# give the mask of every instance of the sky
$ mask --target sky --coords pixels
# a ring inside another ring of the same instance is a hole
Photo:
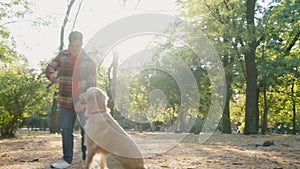
[[[60,31],[67,8],[67,0],[53,0],[49,1],[35,0],[30,0],[35,4],[32,9],[33,13],[25,16],[25,18],[21,21],[8,25],[9,29],[17,44],[17,52],[25,56],[28,60],[31,66],[38,68],[39,61],[48,61],[57,54],[57,50],[59,45]],[[83,0],[80,12],[74,30],[80,30],[84,35],[84,43],[88,41],[95,33],[105,26],[121,18],[132,15],[148,12],[157,12],[174,16],[176,12],[175,0],[141,0],[137,8],[136,5],[139,0],[127,0],[127,1],[125,6],[121,4],[121,0]],[[119,46],[119,54],[129,53],[134,51],[141,50],[146,45],[149,40],[149,37],[146,36],[142,37],[138,37],[130,39]],[[43,18],[52,22],[47,26],[33,26],[29,20],[35,20],[38,18]],[[71,19],[68,24],[65,33],[65,48],[67,43],[67,37],[71,30],[74,20]],[[75,18],[76,13],[79,5],[79,0],[74,3],[71,13],[71,18]]]

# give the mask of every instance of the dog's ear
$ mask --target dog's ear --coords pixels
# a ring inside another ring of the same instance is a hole
[[[106,109],[105,95],[102,95],[104,94],[100,91],[95,92],[98,94],[96,94],[98,107],[101,109]]]

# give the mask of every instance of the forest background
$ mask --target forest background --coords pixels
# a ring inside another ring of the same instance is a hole
[[[299,100],[300,93],[299,84],[300,50],[299,46],[300,26],[300,0],[282,0],[263,1],[247,0],[243,1],[229,0],[220,1],[210,0],[194,0],[184,1],[178,0],[174,2],[177,11],[176,17],[180,18],[203,32],[215,49],[224,68],[225,90],[226,95],[223,99],[222,105],[223,109],[220,113],[219,122],[211,124],[211,130],[218,130],[224,133],[240,132],[246,134],[264,134],[268,132],[279,133],[299,134],[300,127]],[[0,64],[1,68],[0,77],[0,131],[1,137],[14,137],[19,128],[48,130],[52,133],[59,132],[57,120],[56,86],[48,87],[49,83],[44,75],[45,64],[67,45],[64,42],[68,32],[80,28],[81,5],[84,5],[85,1],[66,0],[65,5],[59,6],[66,13],[61,18],[62,24],[54,35],[60,44],[50,53],[43,53],[48,57],[35,66],[29,61],[31,56],[24,55],[18,51],[18,44],[11,29],[13,24],[24,22],[32,24],[38,31],[56,22],[55,17],[51,16],[25,19],[34,12],[35,3],[25,0],[18,1],[8,0],[0,3]],[[156,37],[148,45],[155,49],[157,55],[164,51],[170,51],[180,58],[189,68],[197,84],[200,97],[198,101],[199,106],[196,113],[187,115],[191,110],[181,108],[187,106],[182,104],[181,99],[187,93],[182,93],[176,79],[166,72],[156,69],[142,71],[131,79],[122,78],[130,81],[129,91],[130,105],[127,109],[131,118],[138,117],[142,121],[142,115],[147,116],[148,123],[134,122],[120,115],[121,108],[111,99],[109,103],[113,115],[124,128],[142,131],[178,132],[183,133],[187,132],[200,133],[208,117],[208,113],[211,107],[212,92],[214,87],[208,74],[211,65],[201,62],[195,53],[186,45],[174,42],[171,38],[160,39]],[[115,91],[113,82],[117,76],[119,63],[127,58],[121,58],[122,52],[117,50],[108,55],[108,61],[98,60],[98,87],[105,89],[110,97]],[[137,10],[145,1],[128,2],[123,0],[115,4],[121,9],[129,9]],[[149,93],[155,89],[159,89],[164,95],[151,103]],[[186,28],[178,25],[170,30],[170,34],[177,28],[187,34],[192,33]],[[191,116],[195,118],[192,127],[189,120]],[[171,59],[170,65],[177,62]],[[194,43],[195,48],[200,44]],[[137,42],[132,44],[138,46]],[[43,39],[46,43],[48,39]]]

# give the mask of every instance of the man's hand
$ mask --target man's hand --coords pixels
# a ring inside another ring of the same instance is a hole
[[[74,106],[76,112],[79,113],[83,112],[85,109],[84,105],[79,101],[78,100],[75,104],[75,108]]]
[[[53,84],[57,82],[57,78],[53,73],[49,78],[50,82]]]

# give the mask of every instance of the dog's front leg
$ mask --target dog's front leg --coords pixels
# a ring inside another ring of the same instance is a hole
[[[106,162],[107,158],[106,154],[101,154],[100,161],[100,169],[107,169],[107,167]]]
[[[92,169],[92,166],[93,158],[95,154],[95,152],[90,150],[88,150],[87,163],[87,169]]]

